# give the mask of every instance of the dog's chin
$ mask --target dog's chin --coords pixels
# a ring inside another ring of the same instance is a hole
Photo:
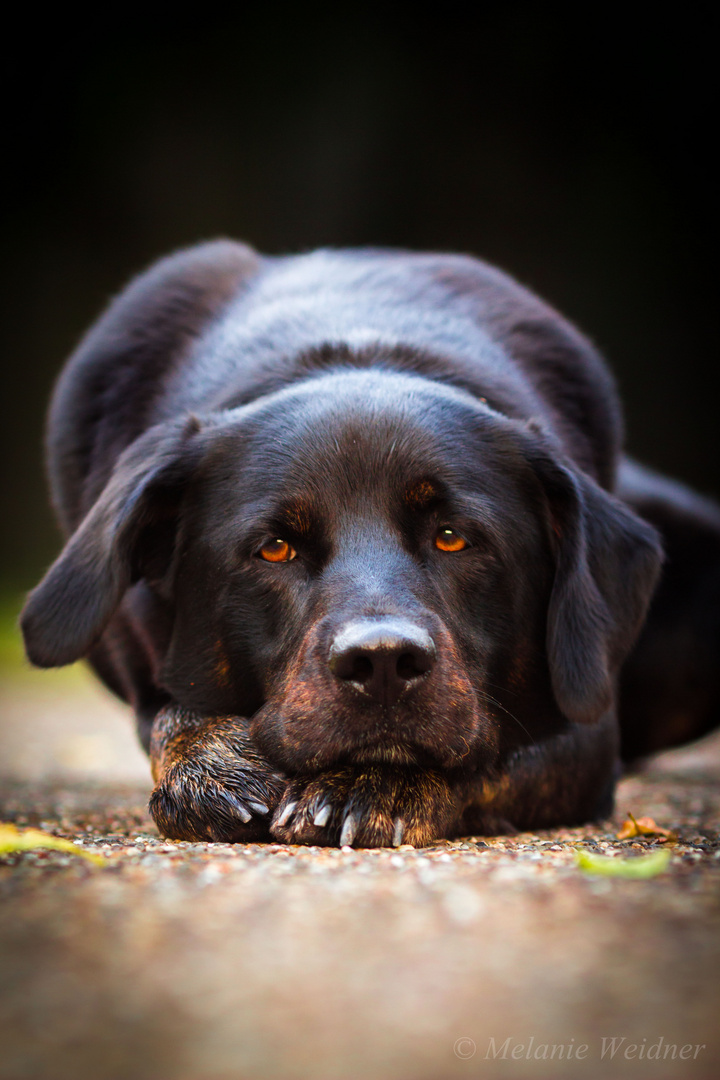
[[[404,744],[378,743],[374,745],[363,746],[347,755],[348,762],[361,765],[370,764],[384,764],[396,766],[410,766],[424,763],[428,757],[427,752],[420,752],[417,748]]]

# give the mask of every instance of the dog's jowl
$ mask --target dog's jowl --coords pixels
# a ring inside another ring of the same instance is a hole
[[[150,807],[161,832],[173,838],[360,845],[425,844],[437,837],[584,822],[609,813],[618,761],[701,735],[718,720],[720,513],[713,504],[623,458],[621,416],[613,381],[593,346],[562,317],[504,274],[468,257],[373,251],[322,251],[298,257],[264,259],[240,243],[216,242],[173,255],[134,281],[91,330],[59,378],[50,411],[47,442],[53,504],[67,539],[63,551],[28,600],[22,619],[28,656],[38,666],[56,666],[86,657],[107,685],[133,706],[156,780]]]

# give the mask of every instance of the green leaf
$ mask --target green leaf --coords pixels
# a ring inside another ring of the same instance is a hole
[[[669,851],[665,849],[655,851],[647,855],[628,858],[612,857],[594,854],[577,848],[575,852],[576,865],[586,873],[608,876],[622,877],[632,879],[645,879],[653,877],[665,871],[669,863],[671,855]]]
[[[21,829],[10,823],[0,823],[0,854],[41,849],[52,849],[79,856],[97,865],[103,866],[107,865],[107,860],[101,855],[87,851],[67,840],[52,835],[33,828]]]

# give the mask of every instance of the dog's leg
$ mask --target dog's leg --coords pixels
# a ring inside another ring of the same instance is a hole
[[[618,753],[619,739],[617,720],[612,709],[593,725],[571,724],[567,729],[536,744],[517,747],[493,775],[476,777],[457,834],[493,835],[554,827],[560,825],[577,825],[606,818],[612,814],[615,784],[621,770]]]
[[[249,734],[249,721],[240,717],[203,717],[175,706],[168,706],[159,712],[153,724],[150,746],[151,765],[156,785],[150,800],[150,811],[161,833],[172,839],[231,842],[267,839],[271,815],[283,793],[285,780],[258,751]]]

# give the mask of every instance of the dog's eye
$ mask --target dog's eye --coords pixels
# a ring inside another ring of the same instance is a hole
[[[265,560],[276,563],[291,561],[296,558],[297,553],[291,545],[278,537],[265,543],[259,550],[258,555]]]
[[[458,533],[454,530],[448,527],[442,527],[436,534],[434,542],[437,549],[446,552],[458,552],[464,549],[468,546],[467,541]]]

